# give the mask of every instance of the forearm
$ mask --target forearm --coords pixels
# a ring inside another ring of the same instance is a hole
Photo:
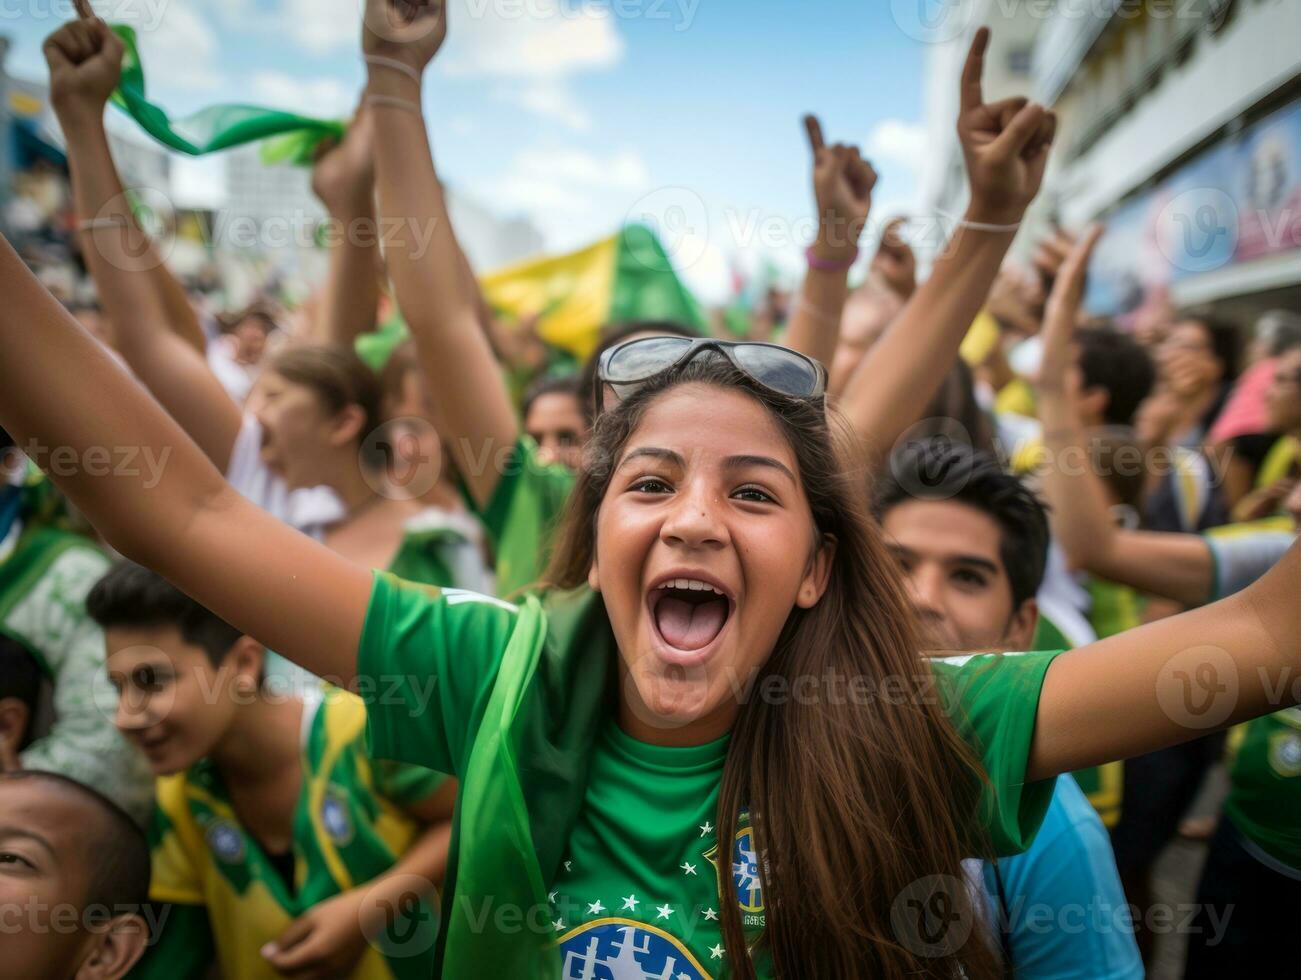
[[[220,475],[187,437],[105,350],[73,321],[29,273],[6,241],[0,247],[0,278],[6,303],[0,313],[0,393],[0,424],[51,473],[57,484],[118,550],[135,555],[148,555],[182,534],[191,514],[226,485]],[[130,453],[131,465],[115,465]]]
[[[74,196],[79,217],[92,223],[81,231],[83,251],[106,314],[114,326],[117,347],[132,370],[218,466],[224,468],[240,424],[240,412],[207,367],[204,336],[183,289],[166,268],[149,236],[137,224],[110,153],[102,118],[77,116],[66,112],[61,117],[67,135]]]
[[[84,114],[66,110],[59,116],[67,141],[74,204],[78,219],[89,223],[80,230],[82,250],[106,314],[115,324],[124,353],[149,342],[151,332],[170,329],[202,355],[206,346],[198,320],[179,282],[171,275],[149,236],[139,227],[111,154],[101,115]]]
[[[403,222],[385,252],[398,303],[415,339],[430,390],[447,429],[450,450],[475,499],[482,505],[490,498],[499,477],[493,468],[481,464],[517,439],[518,422],[487,337],[480,327],[476,291],[466,279],[464,261],[449,219],[421,115],[400,107],[375,103],[377,184],[381,219]],[[419,84],[396,72],[380,70],[373,74],[368,92],[419,105]]]
[[[329,269],[317,314],[317,335],[322,342],[351,350],[357,337],[374,329],[380,292],[379,275],[383,260],[379,248],[379,233],[373,196],[368,190],[353,201],[342,201],[330,206],[330,231],[332,238]]]
[[[1061,545],[1071,566],[1099,577],[1190,606],[1203,605],[1212,595],[1213,561],[1209,546],[1197,535],[1120,529],[1112,520],[1102,478],[1091,455],[1088,436],[1066,394],[1041,386],[1037,391],[1037,403],[1043,427],[1045,457],[1039,470],[1055,540]]]
[[[429,898],[441,885],[447,868],[452,824],[449,820],[427,826],[390,870],[365,885],[369,898],[367,905],[372,910],[399,909],[410,903],[402,901],[415,892],[419,898]],[[427,882],[429,887],[419,887],[420,882]]]
[[[1059,656],[1049,669],[1041,696],[1027,778],[1034,779],[1146,753],[1294,705],[1299,691],[1294,681],[1301,666],[1301,609],[1295,598],[1301,591],[1301,546],[1296,546],[1262,579],[1242,592],[1214,604],[1132,630]]]
[[[873,459],[882,459],[905,429],[918,420],[951,369],[964,336],[980,310],[1014,234],[959,228],[934,266],[931,276],[921,285],[857,369],[845,391],[840,407],[855,427]]]
[[[792,312],[790,326],[785,339],[785,345],[829,367],[833,361],[839,340],[841,322],[848,293],[848,270],[820,269],[809,267]]]

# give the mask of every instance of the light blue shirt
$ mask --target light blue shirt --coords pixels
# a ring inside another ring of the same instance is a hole
[[[1144,971],[1133,933],[1131,914],[1121,886],[1107,831],[1073,778],[1066,776],[1058,778],[1052,801],[1031,849],[1020,855],[1001,859],[996,864],[985,862],[982,869],[987,909],[1010,951],[1011,965],[1018,980],[1143,980]]]

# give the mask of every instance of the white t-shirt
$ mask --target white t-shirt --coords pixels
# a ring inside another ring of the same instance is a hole
[[[272,471],[261,458],[263,431],[255,416],[246,413],[231,452],[225,477],[231,485],[248,499],[280,520],[318,540],[324,539],[324,527],[342,518],[345,513],[344,506],[332,489],[322,486],[290,490],[283,479]]]

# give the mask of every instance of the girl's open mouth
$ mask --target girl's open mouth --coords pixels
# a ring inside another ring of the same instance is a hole
[[[710,649],[721,635],[731,615],[732,601],[717,586],[699,579],[678,578],[667,580],[649,591],[647,598],[648,608],[657,635],[675,662],[699,662],[707,657]]]

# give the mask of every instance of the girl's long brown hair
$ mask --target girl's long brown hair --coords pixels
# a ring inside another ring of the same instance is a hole
[[[869,514],[864,470],[836,451],[822,403],[786,398],[761,387],[708,351],[678,370],[653,379],[599,419],[545,581],[569,589],[585,583],[595,550],[596,518],[621,450],[654,399],[678,384],[702,383],[745,392],[771,411],[794,450],[819,537],[833,535],[836,545],[829,587],[812,609],[795,608],[750,691],[768,690],[765,677],[784,677],[787,692],[798,677],[843,679],[840,695],[786,700],[746,697],[732,733],[720,789],[717,817],[722,929],[732,977],[756,977],[744,934],[731,866],[731,847],[741,810],[748,808],[760,866],[766,918],[761,942],[778,977],[993,978],[1001,974],[964,876],[961,860],[989,850],[973,827],[983,772],[927,683],[913,615],[892,561]],[[866,688],[867,700],[851,695]]]

